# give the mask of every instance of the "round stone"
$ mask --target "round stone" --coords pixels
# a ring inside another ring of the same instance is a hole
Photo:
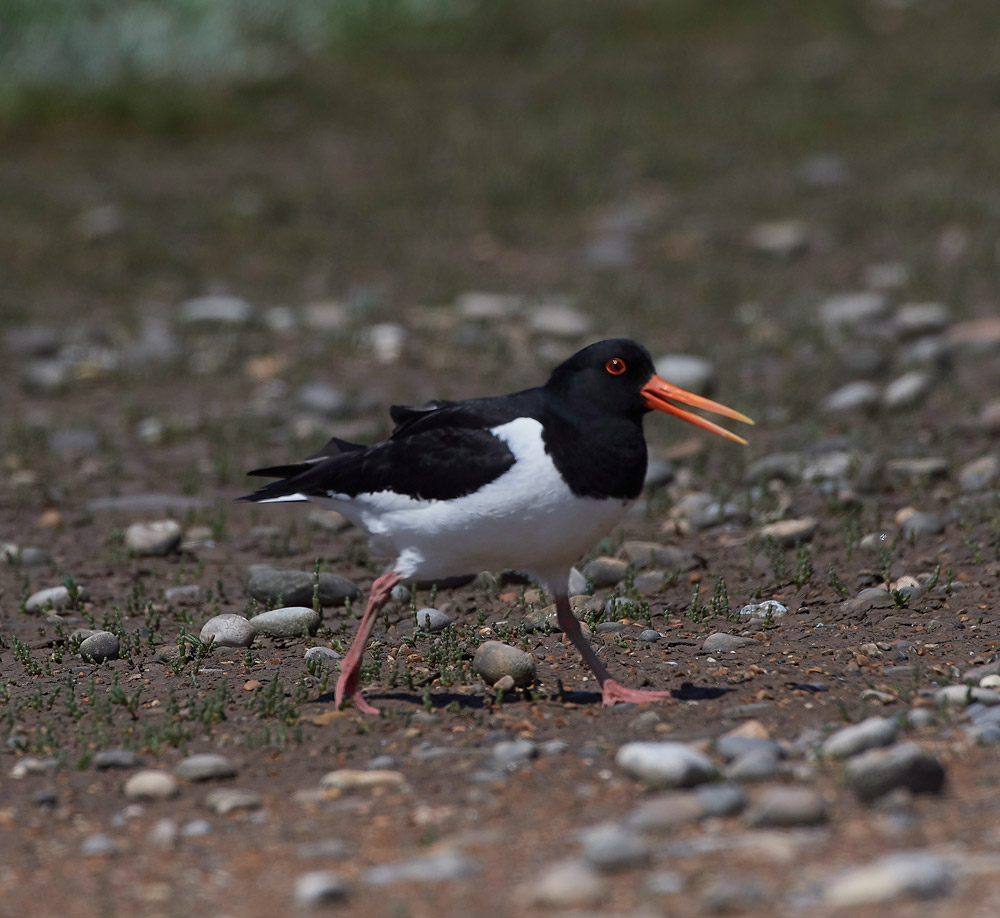
[[[236,614],[228,613],[212,617],[204,624],[199,635],[202,642],[213,640],[217,647],[249,647],[253,642],[256,632],[255,626],[247,618]]]
[[[873,749],[849,759],[846,765],[846,772],[849,786],[860,800],[873,800],[898,787],[904,787],[915,793],[939,792],[944,785],[945,769],[931,752],[914,743],[905,743],[885,749]]]
[[[212,323],[222,325],[242,325],[248,322],[252,316],[253,308],[250,303],[241,298],[225,295],[212,295],[190,299],[183,303],[180,309],[180,319],[186,323]]]
[[[179,784],[174,776],[165,771],[157,770],[144,770],[133,775],[125,782],[124,789],[125,796],[130,800],[141,801],[155,801],[168,799],[177,795],[179,791]]]
[[[30,595],[24,604],[27,612],[45,611],[50,608],[56,610],[64,609],[73,605],[73,598],[68,588],[65,585],[61,585],[40,590]],[[85,591],[77,585],[77,597],[82,599],[85,595]]]
[[[501,642],[489,641],[480,645],[476,652],[473,662],[473,668],[484,680],[488,685],[492,685],[508,674],[514,681],[515,685],[523,687],[532,684],[536,677],[536,663],[534,657],[524,651]]]
[[[79,647],[79,657],[88,662],[100,663],[112,659],[117,659],[120,651],[120,641],[114,634],[104,631],[98,631],[83,640]]]
[[[782,617],[788,614],[788,609],[781,603],[776,600],[767,600],[761,603],[748,604],[740,609],[739,614],[741,618],[755,620],[767,620]]]
[[[545,868],[540,876],[525,888],[525,898],[531,903],[556,907],[566,907],[594,905],[605,899],[608,893],[607,887],[596,870],[584,861],[572,860],[564,860],[551,864]]]
[[[202,753],[189,756],[181,761],[174,769],[174,775],[179,778],[192,781],[201,781],[219,778],[230,778],[236,775],[236,769],[227,757],[219,754],[209,753]]]
[[[282,602],[290,606],[312,606],[315,581],[313,573],[294,570],[281,570],[267,567],[253,568],[247,586],[250,596],[267,605]],[[343,605],[348,598],[353,601],[361,595],[358,587],[345,577],[329,572],[320,572],[319,577],[319,602],[323,607]]]
[[[628,568],[628,561],[616,558],[603,556],[594,559],[587,563],[582,572],[585,578],[592,583],[598,589],[615,586],[625,578]]]
[[[807,517],[807,518],[783,520],[768,524],[760,528],[760,536],[766,539],[772,539],[782,546],[791,546],[797,543],[811,540],[818,527],[818,522],[815,518]]]
[[[135,751],[131,750],[118,748],[114,749],[101,750],[95,753],[93,761],[94,767],[100,770],[105,769],[130,769],[140,766],[143,762],[142,758]]]
[[[965,707],[973,703],[989,706],[994,706],[1000,704],[1000,692],[989,688],[968,685],[951,685],[940,688],[935,694],[935,702],[939,705],[954,707]]]
[[[702,753],[690,746],[680,742],[632,742],[622,745],[616,756],[616,762],[622,770],[653,788],[677,788],[693,786],[714,779],[717,773],[714,764]]]
[[[898,724],[894,719],[879,717],[870,717],[860,723],[843,728],[827,738],[822,747],[823,754],[829,758],[845,759],[870,749],[889,745],[894,742],[898,733]]]
[[[912,370],[890,382],[883,392],[883,404],[890,409],[900,409],[914,406],[923,400],[933,387],[934,378],[931,373],[921,370]]]
[[[305,653],[304,657],[305,661],[316,660],[328,666],[332,666],[338,663],[341,658],[341,654],[329,647],[323,646],[316,646],[308,649]]]
[[[698,394],[704,394],[710,391],[714,384],[716,376],[716,368],[712,362],[700,356],[683,354],[669,354],[659,357],[654,361],[657,374],[672,384]]]
[[[757,643],[753,638],[734,635],[722,632],[716,632],[709,635],[702,644],[702,650],[709,653],[720,653],[733,651],[743,647]]]
[[[206,807],[219,815],[225,815],[237,809],[258,809],[262,804],[261,797],[255,792],[237,789],[220,789],[207,794],[204,801]]]
[[[183,532],[181,525],[175,520],[166,519],[158,521],[134,523],[127,528],[125,535],[125,547],[133,554],[139,556],[163,556],[176,549],[180,543]]]
[[[1000,477],[1000,453],[983,456],[964,465],[959,472],[959,485],[964,492],[975,492],[984,490],[993,486]]]
[[[314,609],[302,606],[292,606],[277,609],[254,616],[250,622],[256,633],[276,637],[296,637],[313,632],[320,625],[320,616]]]
[[[855,411],[867,411],[878,405],[881,397],[881,392],[875,384],[865,381],[855,381],[842,386],[824,398],[820,404],[820,410],[826,413],[831,414]]]
[[[807,787],[786,787],[769,788],[763,792],[746,815],[747,824],[753,827],[787,827],[819,824],[827,820],[827,807],[825,799],[817,790]]]
[[[883,905],[906,895],[919,900],[945,895],[951,888],[954,870],[943,858],[926,851],[915,850],[893,853],[840,874],[828,883],[823,894],[823,904],[838,908],[848,908],[869,905]]]
[[[348,889],[344,880],[338,875],[329,871],[313,871],[296,877],[294,888],[294,900],[297,907],[302,908],[311,908],[341,901],[347,897]]]
[[[592,866],[604,872],[610,872],[643,866],[649,860],[650,852],[647,843],[635,831],[629,831],[618,825],[603,825],[586,830],[582,836],[583,858]]]
[[[445,613],[435,608],[426,607],[415,611],[417,626],[421,629],[430,633],[439,633],[452,624],[452,619]]]

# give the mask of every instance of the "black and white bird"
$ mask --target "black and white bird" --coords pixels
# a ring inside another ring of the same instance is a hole
[[[585,347],[556,368],[545,385],[502,396],[433,402],[421,407],[391,407],[395,429],[386,441],[364,446],[334,438],[318,453],[298,463],[256,470],[248,474],[279,478],[240,500],[264,503],[307,500],[338,511],[368,533],[373,552],[393,559],[386,571],[375,580],[356,636],[343,660],[335,694],[338,707],[347,696],[363,714],[379,713],[360,694],[361,658],[378,614],[400,581],[435,579],[487,570],[526,569],[556,600],[558,625],[568,635],[599,682],[604,704],[660,700],[670,693],[629,689],[614,681],[582,633],[568,602],[568,577],[572,565],[623,518],[642,491],[647,464],[647,450],[641,422],[651,409],[669,413],[736,442],[746,441],[702,417],[677,407],[675,401],[752,424],[748,416],[672,385],[656,376],[651,356],[640,344],[627,339],[610,339]]]

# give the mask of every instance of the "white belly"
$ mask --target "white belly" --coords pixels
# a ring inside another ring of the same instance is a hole
[[[564,590],[569,567],[625,516],[633,501],[617,499],[600,500],[573,496],[543,448],[540,422],[522,417],[491,431],[506,442],[517,460],[507,472],[478,491],[450,501],[420,500],[385,492],[311,499],[337,510],[369,532],[372,551],[395,559],[393,569],[405,578],[421,577],[429,579],[508,568],[527,569],[552,590]]]

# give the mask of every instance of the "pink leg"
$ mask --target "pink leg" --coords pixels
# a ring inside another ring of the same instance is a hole
[[[378,714],[379,710],[366,702],[363,698],[359,689],[361,661],[364,650],[373,629],[376,615],[389,599],[393,588],[400,582],[400,576],[394,571],[389,571],[376,579],[371,589],[367,606],[356,635],[348,651],[341,664],[340,673],[335,690],[335,707],[340,708],[345,696],[349,696],[358,710],[364,714]]]
[[[639,703],[670,699],[670,692],[632,689],[622,686],[610,677],[610,673],[598,658],[592,647],[583,635],[579,623],[573,615],[567,596],[557,595],[556,600],[558,624],[578,649],[585,662],[596,677],[602,689],[602,703],[604,707],[611,707],[618,702],[628,702]]]

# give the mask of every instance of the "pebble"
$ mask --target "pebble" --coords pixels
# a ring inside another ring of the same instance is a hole
[[[129,777],[124,786],[124,792],[126,797],[131,800],[142,801],[155,801],[169,799],[179,794],[179,784],[175,777],[166,771],[158,770],[143,770]]]
[[[297,399],[300,406],[305,409],[329,417],[336,416],[344,411],[348,403],[346,395],[338,388],[327,383],[313,381],[305,384],[298,390]]]
[[[747,797],[739,785],[732,783],[712,783],[698,786],[692,793],[703,810],[706,816],[715,817],[722,817],[735,815],[742,811],[747,805]]]
[[[256,632],[255,626],[247,619],[239,614],[228,613],[212,617],[204,624],[198,637],[203,643],[213,639],[216,647],[249,647],[253,642]]]
[[[865,381],[856,381],[845,384],[828,395],[822,400],[819,407],[822,412],[829,414],[854,411],[865,411],[870,410],[877,406],[881,399],[881,391],[875,384]]]
[[[252,318],[253,308],[250,303],[239,297],[223,295],[213,295],[190,299],[180,306],[180,321],[191,324],[200,323],[213,323],[225,325],[244,325]]]
[[[810,787],[783,786],[765,789],[747,812],[745,818],[748,825],[752,827],[784,827],[816,825],[825,822],[828,817],[827,804],[822,794]]]
[[[718,653],[734,651],[740,648],[758,643],[753,638],[740,636],[722,632],[713,632],[702,643],[702,651],[710,653]]]
[[[308,330],[326,335],[333,334],[343,331],[348,325],[349,321],[348,309],[344,303],[334,300],[320,300],[307,303],[302,308],[302,320]]]
[[[25,546],[9,542],[0,542],[0,561],[24,567],[42,566],[52,563],[52,556],[50,552],[44,549],[31,546]]]
[[[457,295],[454,306],[457,313],[461,318],[476,321],[495,321],[510,318],[520,313],[524,306],[523,301],[520,297],[514,295],[475,291],[470,291]]]
[[[347,898],[348,892],[347,884],[342,877],[330,871],[311,871],[297,877],[294,883],[293,898],[296,906],[300,908],[312,908],[342,901]]]
[[[67,361],[57,358],[31,360],[24,368],[22,375],[22,381],[24,388],[31,392],[50,394],[58,391],[69,385],[72,374],[72,367]]]
[[[824,756],[837,759],[846,759],[872,748],[888,746],[895,741],[898,733],[898,724],[894,719],[879,717],[871,717],[861,722],[841,729],[828,737],[823,744],[822,751]]]
[[[711,391],[716,379],[716,367],[711,361],[699,356],[683,354],[669,354],[657,358],[654,362],[657,374],[671,384],[695,393],[703,395]]]
[[[890,382],[886,387],[882,396],[884,407],[891,409],[899,409],[911,407],[922,401],[932,388],[934,379],[932,374],[923,370],[912,370]]]
[[[663,789],[689,787],[714,779],[717,774],[716,768],[709,758],[689,745],[677,742],[629,742],[619,748],[615,761],[622,770],[653,788]]]
[[[662,635],[657,631],[653,629],[644,629],[637,637],[637,641],[649,643],[655,642],[661,639]]]
[[[767,524],[760,529],[760,536],[766,539],[772,539],[782,546],[792,546],[800,542],[808,541],[812,539],[818,527],[818,520],[811,517],[806,518],[782,520]]]
[[[597,905],[608,896],[608,888],[598,872],[583,860],[566,859],[548,865],[538,877],[524,888],[523,894],[529,903],[555,907],[565,907]]]
[[[990,454],[971,461],[962,467],[958,474],[959,485],[962,491],[967,493],[981,491],[994,486],[1000,476],[1000,454]]]
[[[709,815],[709,811],[698,795],[691,792],[666,794],[644,801],[626,816],[624,822],[625,826],[634,831],[655,831],[670,832],[685,825],[696,822]],[[722,785],[708,784],[701,787],[708,788]]]
[[[582,834],[582,851],[585,862],[600,871],[609,872],[644,866],[648,861],[650,856],[649,845],[635,832],[618,825],[610,824],[587,829]]]
[[[693,553],[687,550],[648,541],[628,540],[622,545],[622,550],[626,558],[639,569],[654,567],[661,568],[669,571],[685,572],[698,567],[700,563]]]
[[[194,605],[199,603],[201,599],[201,587],[197,584],[190,584],[178,586],[170,587],[166,589],[164,595],[167,603],[172,606],[177,605]]]
[[[744,606],[738,611],[741,618],[753,620],[768,620],[782,617],[788,614],[788,608],[776,600],[767,600],[760,603],[752,603]]]
[[[111,769],[129,769],[141,766],[144,762],[139,754],[132,750],[116,748],[114,749],[101,750],[95,753],[93,761],[94,767],[100,770]]]
[[[15,763],[8,775],[13,779],[19,780],[29,775],[44,774],[48,772],[53,771],[58,767],[58,760],[53,757],[49,757],[44,759],[40,759],[30,756],[26,756]]]
[[[364,346],[370,350],[376,362],[381,364],[388,365],[398,362],[402,355],[408,334],[407,329],[400,324],[392,322],[383,322],[374,324],[363,330],[360,337]]]
[[[98,833],[89,836],[85,839],[81,847],[81,853],[85,856],[103,856],[114,855],[119,852],[118,846],[111,837],[103,833]]]
[[[220,754],[208,753],[189,755],[175,766],[173,774],[178,778],[191,781],[203,781],[218,778],[227,778],[234,777],[238,772],[228,758]]]
[[[748,464],[744,477],[745,481],[749,484],[764,482],[775,479],[791,483],[797,481],[800,476],[803,465],[803,458],[800,453],[772,453]]]
[[[822,324],[829,330],[834,330],[849,326],[860,326],[882,318],[887,310],[887,300],[882,294],[870,291],[861,291],[852,293],[840,294],[829,298],[820,305],[819,314]]]
[[[167,850],[172,848],[176,845],[179,834],[178,826],[174,820],[169,818],[160,818],[151,828],[147,834],[146,839],[149,844],[156,848]]]
[[[125,544],[128,551],[137,556],[163,556],[176,549],[180,543],[183,532],[181,525],[171,518],[158,521],[133,523],[126,529]]]
[[[401,772],[385,769],[340,769],[328,773],[321,778],[319,785],[323,788],[345,791],[365,790],[375,787],[393,787],[402,789],[406,787],[405,777]]]
[[[617,558],[602,556],[592,560],[585,565],[582,572],[584,577],[593,584],[595,588],[600,589],[615,586],[625,578],[628,568],[628,562]]]
[[[768,902],[768,895],[759,881],[735,877],[719,877],[709,881],[701,897],[701,913],[742,913]]]
[[[945,529],[945,521],[940,515],[915,510],[902,516],[899,523],[901,533],[905,539],[909,539],[921,534],[934,535],[941,534]]]
[[[43,357],[50,357],[58,353],[62,345],[61,331],[53,327],[37,325],[30,325],[8,329],[4,334],[4,340],[5,348],[12,354],[16,356]]]
[[[671,483],[676,476],[676,470],[673,464],[653,458],[649,458],[643,488],[647,490],[655,490]]]
[[[61,585],[40,590],[30,595],[26,601],[25,608],[27,612],[44,611],[50,609],[59,610],[64,609],[72,605],[73,599],[66,585]],[[78,585],[78,598],[85,598],[85,591]]]
[[[100,447],[100,440],[97,434],[91,430],[70,428],[54,431],[49,438],[49,448],[53,453],[63,456],[76,456],[96,452]]]
[[[644,892],[654,896],[672,895],[682,892],[685,887],[684,875],[675,871],[656,871],[645,876],[643,887]]]
[[[99,663],[118,658],[120,647],[119,637],[109,632],[103,631],[98,631],[88,637],[80,643],[78,653],[82,660],[89,662]]]
[[[502,770],[510,770],[536,757],[538,753],[537,744],[527,739],[514,739],[501,741],[495,744],[491,752],[492,766]]]
[[[1000,704],[1000,692],[989,688],[967,685],[949,685],[938,689],[934,698],[936,704],[940,706],[963,707],[975,703],[991,707]]]
[[[267,604],[282,602],[289,606],[312,606],[315,580],[311,572],[292,570],[282,570],[265,567],[252,570],[247,585],[248,593],[260,602]],[[329,572],[320,572],[319,577],[319,601],[322,606],[341,606],[349,599],[353,601],[361,595],[359,588],[345,577]]]
[[[320,615],[312,608],[301,606],[289,606],[262,613],[253,617],[249,623],[256,633],[276,637],[297,637],[313,632],[320,625]]]
[[[437,633],[442,631],[449,626],[453,624],[452,618],[445,613],[435,608],[426,607],[418,610],[415,614],[418,627],[430,633]]]
[[[538,304],[530,313],[529,326],[532,333],[567,339],[576,339],[591,332],[592,322],[589,316],[565,302],[552,300]]]
[[[780,769],[780,754],[773,749],[762,747],[750,749],[737,757],[725,768],[725,775],[730,781],[751,782],[769,780],[775,777]]]
[[[476,875],[480,872],[479,864],[461,852],[452,850],[410,859],[393,864],[380,865],[367,869],[364,874],[364,883],[373,886],[381,886],[403,881],[433,882],[452,881],[469,878]]]
[[[804,221],[797,219],[760,222],[752,227],[747,234],[747,242],[750,247],[763,254],[785,258],[791,257],[808,247],[810,235],[809,227]]]
[[[182,837],[199,837],[210,834],[212,829],[211,823],[207,820],[203,819],[195,819],[185,823],[181,830]]]
[[[945,895],[951,890],[953,869],[947,861],[927,851],[894,852],[875,861],[844,872],[827,883],[823,895],[824,904],[836,907],[853,907],[871,904],[884,904],[905,896],[921,899],[927,899]]]
[[[914,743],[905,743],[885,749],[873,749],[849,759],[845,765],[848,784],[859,799],[867,801],[873,800],[899,787],[904,787],[915,793],[938,792],[942,789],[945,779],[945,769],[931,752]]]
[[[341,658],[341,654],[329,647],[325,646],[316,646],[310,648],[305,652],[304,659],[308,661],[311,660],[317,660],[328,666],[332,666],[337,663]]]
[[[262,804],[262,800],[259,794],[251,791],[238,789],[220,789],[209,792],[204,799],[204,805],[218,815],[225,815],[235,810],[242,809],[258,809]]]
[[[924,335],[937,334],[944,331],[952,320],[951,311],[946,305],[936,302],[912,302],[899,305],[893,320],[894,328],[897,334],[903,337],[918,337]]]
[[[487,684],[492,685],[505,675],[509,675],[513,678],[515,685],[523,687],[531,684],[535,681],[537,672],[536,662],[533,656],[519,649],[498,641],[488,641],[480,645],[476,652],[473,662],[473,668],[484,680]]]
[[[867,287],[876,290],[890,290],[902,288],[909,282],[911,274],[909,269],[904,263],[898,262],[875,263],[866,267],[864,271],[864,281]]]

